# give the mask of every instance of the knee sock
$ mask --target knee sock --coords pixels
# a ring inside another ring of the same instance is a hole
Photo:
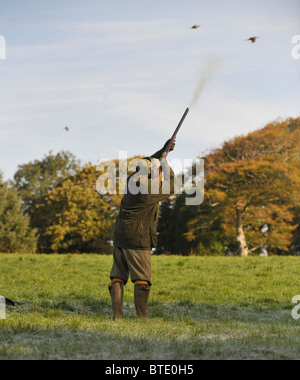
[[[125,281],[119,278],[113,278],[112,281],[112,283],[117,282],[123,283],[124,285]]]

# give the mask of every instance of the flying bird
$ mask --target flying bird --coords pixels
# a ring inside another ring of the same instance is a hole
[[[252,41],[250,42],[255,43],[258,38],[261,38],[259,36],[255,37],[252,37],[244,41]]]
[[[201,25],[195,25],[190,28],[192,29],[197,29],[201,27]]]

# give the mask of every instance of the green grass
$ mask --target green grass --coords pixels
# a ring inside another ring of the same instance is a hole
[[[7,319],[0,321],[0,360],[13,359],[159,359],[171,360],[208,359],[300,359],[300,320],[294,320],[291,315],[293,307],[292,298],[300,293],[300,259],[295,257],[239,258],[153,256],[153,269],[153,285],[150,297],[148,320],[136,320],[133,299],[133,286],[130,282],[125,289],[124,320],[114,322],[111,318],[110,296],[108,292],[109,274],[112,263],[112,256],[80,255],[0,255],[0,294],[23,303],[16,308],[8,308]]]

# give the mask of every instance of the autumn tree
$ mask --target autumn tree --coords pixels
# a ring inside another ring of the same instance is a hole
[[[33,216],[35,204],[39,199],[58,186],[66,178],[75,174],[79,164],[74,155],[69,152],[62,151],[55,155],[51,152],[41,160],[37,160],[19,166],[18,170],[14,176],[14,183],[18,190],[18,192],[23,201],[26,212],[31,216]]]
[[[217,221],[225,232],[228,243],[235,243],[239,254],[245,256],[262,248],[266,248],[274,253],[279,249],[284,251],[289,250],[296,227],[293,223],[294,216],[292,208],[298,203],[300,171],[299,159],[300,143],[300,118],[269,124],[263,129],[250,134],[245,137],[239,137],[225,143],[222,148],[215,150],[206,157],[206,184],[205,201],[202,207],[210,211],[205,214],[199,212],[196,218],[190,222],[190,229],[186,236],[191,240],[197,239],[197,231],[207,228]]]
[[[66,179],[59,185],[46,195],[39,200],[35,207],[35,214],[40,222],[39,235],[40,235],[39,246],[41,251],[62,253],[67,252],[106,253],[111,253],[111,241],[113,234],[113,229],[119,202],[119,196],[104,195],[100,196],[95,190],[95,187],[99,174],[94,166],[86,166],[75,175]]]
[[[32,226],[36,227],[38,234],[38,252],[80,252],[107,253],[111,252],[111,242],[113,235],[113,229],[121,198],[119,194],[119,185],[126,183],[127,173],[132,173],[128,168],[128,162],[120,164],[118,160],[103,163],[97,168],[90,164],[80,168],[78,162],[71,153],[61,152],[55,156],[50,154],[41,161],[36,160],[32,163],[20,166],[15,176],[15,183],[22,198],[27,212],[30,216]],[[105,178],[104,184],[109,183],[114,189],[113,193],[99,195],[95,190],[100,178]],[[106,170],[111,166],[113,170]],[[140,157],[133,157],[137,160]]]

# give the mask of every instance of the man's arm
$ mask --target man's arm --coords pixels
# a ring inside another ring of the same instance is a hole
[[[151,156],[152,158],[161,159],[163,154],[165,150],[168,146],[171,140],[170,138],[165,144],[163,148],[158,151]],[[173,151],[175,148],[175,139],[170,149],[170,151]]]
[[[177,189],[176,186],[176,180],[174,172],[172,168],[168,164],[167,160],[163,159],[161,162],[162,168],[163,180],[158,180],[152,179],[150,182],[149,197],[148,199],[149,203],[154,204],[169,198],[174,195]]]

